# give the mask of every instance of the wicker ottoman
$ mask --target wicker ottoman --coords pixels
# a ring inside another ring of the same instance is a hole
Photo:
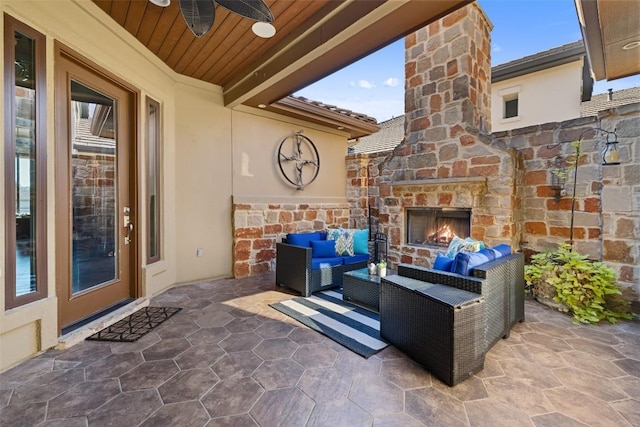
[[[401,276],[390,276],[381,279],[380,290],[380,326],[381,336],[425,367],[434,375],[447,384],[453,386],[483,369],[486,345],[485,340],[486,316],[485,300],[481,295],[440,284],[434,284]]]

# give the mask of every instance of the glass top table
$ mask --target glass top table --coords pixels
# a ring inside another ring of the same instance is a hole
[[[379,288],[381,277],[376,274],[369,274],[367,267],[343,273],[343,299],[373,311],[379,312]],[[397,273],[387,268],[387,276]]]

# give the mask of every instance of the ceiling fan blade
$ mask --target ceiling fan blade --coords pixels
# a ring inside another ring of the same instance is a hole
[[[212,28],[215,17],[215,6],[213,0],[179,0],[180,11],[187,25],[196,37],[202,37]]]
[[[262,22],[273,22],[274,18],[267,4],[262,0],[215,0],[218,4],[232,12],[247,18]]]

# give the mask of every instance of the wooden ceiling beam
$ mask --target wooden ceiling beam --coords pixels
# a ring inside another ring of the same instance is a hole
[[[232,107],[241,104],[256,106],[260,104],[268,105],[302,88],[424,26],[470,3],[472,0],[434,0],[427,2],[414,0],[394,1],[358,1],[350,0],[342,3],[330,13],[322,9],[319,14],[323,16],[317,24],[307,27],[306,31],[294,38],[287,39],[262,56],[262,60],[223,87],[225,105]]]

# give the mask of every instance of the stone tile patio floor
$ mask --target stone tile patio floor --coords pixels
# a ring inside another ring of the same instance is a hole
[[[509,338],[498,343],[487,354],[484,371],[451,389],[391,346],[366,360],[271,308],[267,304],[292,297],[274,286],[273,274],[258,277],[220,280],[175,287],[153,298],[151,305],[181,306],[184,310],[135,343],[112,343],[85,341],[66,350],[51,350],[0,374],[0,425],[7,426],[321,426],[640,426],[640,325],[639,321],[591,326],[573,325],[568,315],[553,311],[533,301],[526,302],[526,322],[515,326]]]

